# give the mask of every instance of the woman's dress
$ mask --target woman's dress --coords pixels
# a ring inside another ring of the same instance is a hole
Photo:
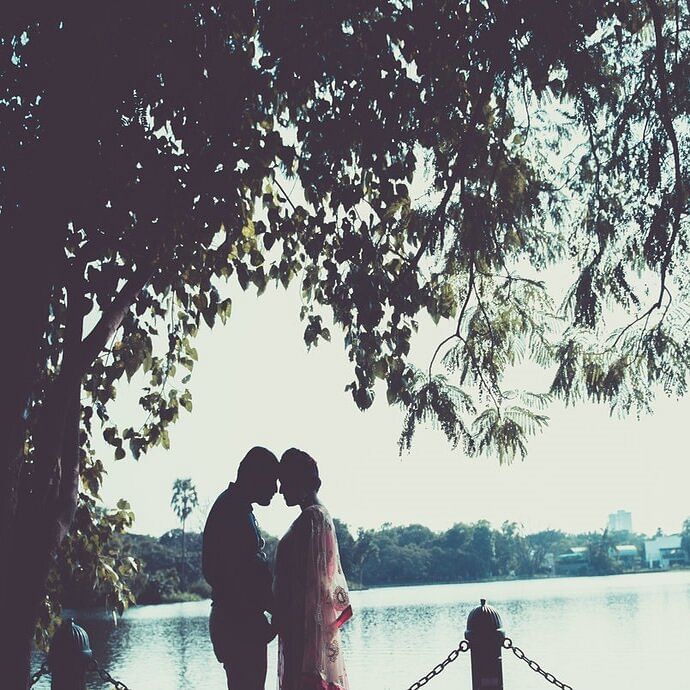
[[[278,545],[274,585],[275,603],[274,617],[279,636],[279,650],[278,671],[280,690],[348,690],[349,686],[341,648],[340,628],[352,615],[347,584],[341,566],[334,524],[326,509],[320,505],[313,505],[303,510]]]

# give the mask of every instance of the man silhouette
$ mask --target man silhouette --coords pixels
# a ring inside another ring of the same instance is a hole
[[[204,576],[212,588],[212,605],[209,623],[210,635],[216,657],[224,665],[229,690],[264,690],[267,665],[267,644],[276,635],[264,613],[272,609],[272,575],[263,550],[264,542],[260,535],[251,503],[267,506],[277,491],[278,461],[275,455],[263,447],[253,447],[239,464],[236,481],[229,484],[216,500],[207,519],[203,535],[202,567]]]

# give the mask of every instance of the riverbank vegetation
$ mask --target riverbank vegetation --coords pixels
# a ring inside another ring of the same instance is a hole
[[[353,588],[418,584],[453,583],[497,579],[544,577],[556,575],[604,575],[645,570],[645,535],[627,532],[595,532],[571,534],[552,528],[527,535],[516,522],[505,521],[499,530],[483,519],[473,524],[459,523],[439,533],[419,524],[404,526],[383,525],[379,530],[359,530],[355,536],[345,523],[335,520],[343,568]],[[174,529],[158,537],[133,534],[114,534],[112,548],[119,551],[124,561],[135,566],[123,569],[122,576],[131,593],[131,601],[143,605],[202,599],[210,596],[210,589],[201,572],[202,535],[196,532],[186,533],[186,559],[181,558],[182,529]],[[63,581],[65,604],[75,608],[108,605],[106,589],[85,587],[70,574]],[[277,538],[264,534],[266,556],[273,562]],[[683,526],[684,548],[690,560],[690,519]],[[637,557],[619,556],[616,546],[635,546]],[[567,555],[577,554],[581,567],[574,569],[569,565]],[[563,568],[559,567],[559,557],[565,556]]]

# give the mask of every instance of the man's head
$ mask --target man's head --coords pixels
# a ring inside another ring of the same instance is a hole
[[[277,491],[277,483],[279,464],[275,455],[265,448],[257,446],[249,450],[239,465],[237,476],[237,484],[240,485],[244,494],[250,502],[265,506],[269,505],[270,501]]]

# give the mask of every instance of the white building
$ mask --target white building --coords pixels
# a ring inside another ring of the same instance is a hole
[[[623,531],[632,532],[632,519],[631,512],[623,510],[619,510],[614,513],[609,514],[608,521],[608,530],[611,532],[619,532]]]
[[[687,563],[687,556],[681,546],[681,535],[669,535],[667,536],[658,536],[653,539],[645,541],[645,559],[649,568],[654,568],[667,569],[675,565],[682,565]]]

